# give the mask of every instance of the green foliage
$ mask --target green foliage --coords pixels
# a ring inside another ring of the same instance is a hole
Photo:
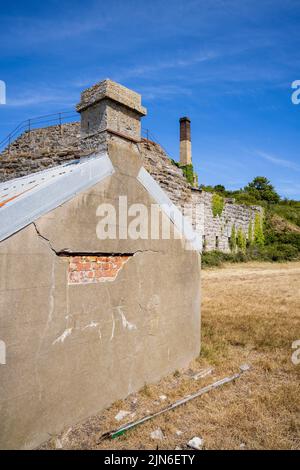
[[[234,253],[225,253],[217,251],[209,251],[211,252],[206,252],[202,254],[202,265],[204,268],[207,267],[220,266],[225,262],[234,262],[232,263],[244,262],[248,261],[248,257],[244,253],[240,252]]]
[[[242,192],[237,192],[234,196],[235,202],[239,204],[248,205],[246,206],[260,205],[264,207],[268,206],[266,205],[268,204],[264,201],[256,199],[254,195],[241,191]]]
[[[270,245],[263,247],[260,251],[260,259],[268,261],[281,261],[279,262],[296,260],[299,256],[299,252],[296,247],[290,244],[286,244],[276,243],[277,244]]]
[[[285,199],[278,204],[274,205],[271,207],[272,211],[273,212],[289,221],[294,224],[300,227],[300,201],[287,200]]]
[[[234,244],[234,239],[237,245],[241,245],[241,240],[240,229],[236,235],[236,230],[234,226],[232,227],[231,238],[231,253],[224,253],[216,251],[202,253],[202,267],[219,266],[226,262],[243,262],[255,260],[256,261],[265,261],[278,262],[291,261],[300,259],[300,233],[285,230],[281,232],[278,228],[272,217],[272,211],[266,211],[265,222],[265,227],[263,235],[264,240],[264,244],[259,244],[254,241],[245,249],[236,251]],[[256,217],[256,226],[261,227],[262,223],[261,217]],[[258,232],[261,236],[260,228],[259,227]]]
[[[182,170],[184,175],[188,182],[192,185],[194,184],[194,172],[193,165],[191,164],[190,164],[183,166],[184,165],[180,165],[180,167]]]
[[[204,191],[212,193],[216,193],[221,194],[221,195],[227,197],[225,196],[229,195],[230,191],[227,191],[225,187],[223,185],[219,184],[214,186],[210,185],[204,185],[202,184],[198,187]]]
[[[270,182],[266,177],[258,176],[244,188],[244,191],[257,200],[265,201],[269,203],[277,203],[281,200],[278,194],[275,190],[273,186]]]
[[[213,215],[214,217],[219,216],[221,216],[224,208],[224,199],[221,195],[217,194],[213,194],[212,201],[212,209]]]
[[[233,253],[234,251],[235,253],[237,244],[236,235],[236,230],[235,225],[232,225],[231,231],[230,244],[230,248]]]
[[[260,246],[264,246],[265,240],[263,230],[263,224],[261,215],[258,213],[256,213],[254,223],[254,241],[253,239],[254,245]]]
[[[177,167],[180,168],[180,163],[175,161],[174,159],[170,159],[172,164]]]
[[[253,244],[253,227],[252,222],[251,220],[248,226],[248,246],[252,246]]]
[[[239,228],[237,234],[237,245],[240,251],[242,251],[244,254],[246,251],[247,246],[246,241],[246,237],[242,229],[243,228]]]
[[[300,259],[300,233],[291,224],[300,227],[300,201],[286,200],[288,199],[281,200],[267,178],[263,177],[257,177],[243,189],[236,191],[228,191],[222,185],[210,186],[201,186],[201,189],[211,192],[221,197],[224,203],[224,197],[228,197],[235,198],[237,203],[249,205],[261,205],[264,209],[264,215],[256,214],[255,219],[249,224],[248,231],[248,244],[245,235],[240,229],[237,231],[235,226],[232,226],[230,243],[231,253],[222,253],[218,251],[206,252],[202,255],[202,263],[204,267],[211,266],[218,266],[225,262],[240,262],[253,260],[272,261],[276,262]]]
[[[264,208],[271,204],[283,204],[278,194],[269,180],[265,177],[258,176],[251,182],[246,186],[242,189],[231,191],[226,189],[223,185],[219,184],[214,186],[208,185],[209,186],[200,185],[200,189],[209,192],[215,192],[225,197],[234,198],[238,204],[253,205],[262,205]],[[299,204],[299,210],[300,208],[300,202]]]
[[[223,194],[223,196],[226,192],[226,190],[224,186],[220,184],[219,184],[215,186],[214,187],[214,191],[220,194]]]
[[[235,253],[224,253],[217,251],[206,252],[202,254],[202,264],[203,268],[218,266],[220,266],[225,262],[238,263],[252,261],[262,261],[279,262],[292,261],[300,259],[300,252],[294,245],[277,243],[276,244],[259,247],[248,248],[245,252],[239,251]]]

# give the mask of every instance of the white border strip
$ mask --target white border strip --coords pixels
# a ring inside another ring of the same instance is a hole
[[[152,176],[142,167],[139,172],[137,179],[144,187],[156,202],[158,203],[162,210],[173,223],[176,228],[189,244],[190,245],[186,248],[201,252],[202,248],[201,240],[186,217],[184,217],[180,210],[176,207]]]
[[[49,171],[45,182],[41,183],[39,177],[39,183],[37,187],[22,195],[9,203],[0,209],[0,241],[1,241],[28,225],[46,213],[52,210],[71,199],[79,193],[93,186],[114,173],[114,169],[111,161],[107,154],[99,154],[93,158],[86,159],[81,162],[72,164],[72,171],[65,173],[61,167],[62,173],[52,179],[51,171]],[[31,178],[34,179],[35,174],[31,174]],[[61,169],[56,166],[55,170]]]

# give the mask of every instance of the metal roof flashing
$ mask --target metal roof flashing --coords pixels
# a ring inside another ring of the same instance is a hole
[[[75,160],[64,164],[23,177],[14,179],[0,184],[0,241],[4,240],[18,231],[36,220],[43,215],[71,199],[80,192],[93,186],[114,173],[114,169],[110,159],[107,153],[98,153],[79,160]]]

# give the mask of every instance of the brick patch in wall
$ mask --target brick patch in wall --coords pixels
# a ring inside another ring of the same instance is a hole
[[[82,284],[114,281],[118,274],[130,257],[129,255],[120,255],[118,256],[72,256],[68,257],[68,284]]]

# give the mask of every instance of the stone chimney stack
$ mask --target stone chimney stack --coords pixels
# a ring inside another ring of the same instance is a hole
[[[181,118],[180,119],[180,164],[184,166],[192,163],[191,142],[191,122],[189,118],[187,117],[183,117]]]
[[[107,79],[83,91],[81,95],[81,100],[76,108],[81,116],[81,141],[83,149],[98,149],[104,148],[107,143],[108,139],[114,138],[136,143],[140,142],[141,138],[141,118],[147,114],[146,110],[141,104],[141,95],[119,84]]]

